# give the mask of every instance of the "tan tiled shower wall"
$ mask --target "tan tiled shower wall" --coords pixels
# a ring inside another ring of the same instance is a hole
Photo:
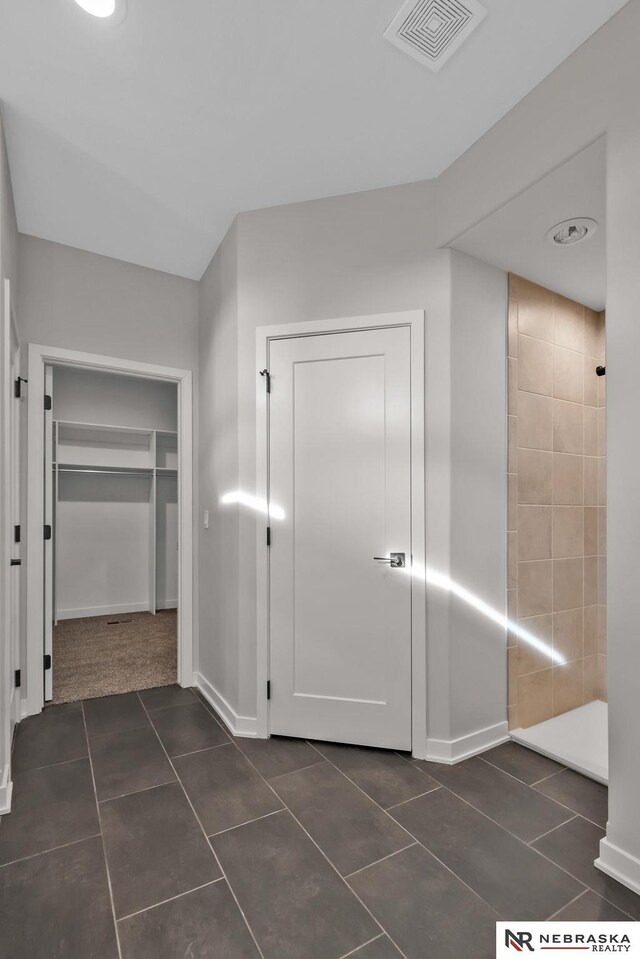
[[[598,313],[519,277],[510,274],[508,329],[508,612],[510,620],[518,622],[518,631],[510,631],[508,652],[509,728],[527,727],[596,699],[606,699],[606,588],[605,377],[596,376],[596,367],[604,364],[604,313]],[[532,636],[538,643],[526,642]]]

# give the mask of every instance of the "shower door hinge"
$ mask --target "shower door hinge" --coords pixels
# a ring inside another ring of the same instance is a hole
[[[267,700],[271,700],[271,682],[272,681],[268,680],[266,686],[267,684]]]
[[[265,367],[265,369],[259,372],[261,376],[265,377],[266,388],[266,392],[269,393],[271,392],[271,375],[269,371]]]
[[[21,671],[20,669],[16,669],[14,675],[14,684],[15,688],[20,688],[21,684]]]
[[[269,525],[266,529],[266,543],[267,547],[271,547],[271,530]]]
[[[45,394],[44,399],[44,410],[47,411],[51,411],[52,409],[52,399],[51,395]]]
[[[51,659],[51,655],[49,654],[44,654],[43,659],[43,667],[45,671],[51,669],[52,662]]]

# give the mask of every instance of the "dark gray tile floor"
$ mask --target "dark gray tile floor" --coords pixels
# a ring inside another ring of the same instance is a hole
[[[464,953],[472,937],[476,959],[494,956],[494,925],[497,918],[584,920],[640,919],[640,898],[593,867],[606,818],[607,789],[511,742],[453,767],[416,761],[406,754],[281,738],[264,741],[232,738],[209,704],[189,690],[169,687],[48,709],[19,726],[14,749],[14,809],[0,824],[0,959],[23,955],[36,959],[312,959],[445,959]]]

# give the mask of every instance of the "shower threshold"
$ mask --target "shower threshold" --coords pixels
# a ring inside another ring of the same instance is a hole
[[[519,728],[511,731],[510,735],[513,740],[536,751],[604,784],[608,784],[608,708],[606,703],[597,700],[528,728]]]

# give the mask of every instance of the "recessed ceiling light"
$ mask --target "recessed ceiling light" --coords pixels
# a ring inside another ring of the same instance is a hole
[[[596,221],[590,218],[574,218],[576,219],[567,220],[557,224],[546,233],[545,239],[555,245],[565,246],[574,244],[582,241],[593,235],[597,229],[598,225]]]
[[[76,3],[86,12],[96,17],[101,18],[111,17],[116,12],[116,0],[75,0]]]

